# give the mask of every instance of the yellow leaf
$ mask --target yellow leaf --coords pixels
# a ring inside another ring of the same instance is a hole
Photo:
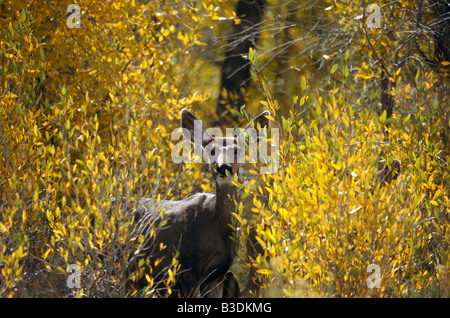
[[[263,275],[271,275],[272,273],[272,271],[268,269],[260,269],[256,272]]]
[[[45,260],[47,258],[51,250],[51,248],[50,248],[44,253],[43,258]]]

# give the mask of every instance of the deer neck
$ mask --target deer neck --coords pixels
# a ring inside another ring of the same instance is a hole
[[[232,198],[236,199],[237,192],[237,188],[230,182],[216,182],[216,194],[215,211],[219,220],[229,228],[228,226],[231,222],[231,216],[235,209],[235,204]]]

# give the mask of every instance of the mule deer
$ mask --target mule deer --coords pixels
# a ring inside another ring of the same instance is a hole
[[[215,161],[208,163],[216,185],[216,193],[198,193],[185,199],[176,201],[164,200],[157,202],[153,199],[147,198],[140,199],[135,212],[135,237],[142,235],[149,238],[151,231],[155,231],[154,239],[147,241],[136,251],[134,259],[130,264],[131,271],[135,271],[139,266],[139,260],[147,259],[154,268],[145,270],[148,274],[151,269],[151,276],[158,277],[164,274],[171,265],[173,255],[178,254],[177,258],[180,265],[175,284],[172,289],[177,296],[190,297],[207,297],[236,296],[237,283],[232,273],[228,272],[235,255],[235,244],[231,238],[232,234],[231,221],[235,206],[233,199],[236,195],[237,189],[232,183],[231,175],[239,172],[240,165],[235,158],[241,146],[237,141],[236,137],[212,137],[198,119],[184,108],[181,112],[181,125],[186,138],[192,143],[200,142],[194,136],[194,124],[197,120],[197,127],[201,127],[202,138],[200,146],[214,154]],[[263,128],[268,126],[269,120],[265,117],[271,113],[266,110],[253,120],[255,127],[258,123]],[[164,215],[162,219],[165,224],[161,227],[155,227],[161,220],[161,211],[164,207]],[[145,277],[136,282],[139,287],[143,287],[146,283]],[[165,247],[161,251],[154,248],[162,243]],[[127,198],[116,200],[113,204],[120,204]],[[158,265],[154,266],[156,258],[161,260]]]

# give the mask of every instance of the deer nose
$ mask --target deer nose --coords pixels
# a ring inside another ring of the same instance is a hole
[[[226,173],[227,170],[231,176],[232,172],[233,174],[233,170],[231,166],[227,165],[222,165],[216,169],[219,174],[224,177],[227,176]]]

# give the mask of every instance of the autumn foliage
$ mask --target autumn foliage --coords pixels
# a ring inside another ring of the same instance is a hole
[[[267,2],[262,26],[253,46],[242,58],[251,65],[251,77],[245,91],[245,107],[228,112],[230,122],[246,123],[246,116],[270,109],[272,125],[281,129],[278,172],[255,177],[254,169],[237,182],[241,196],[232,226],[237,229],[238,253],[231,268],[243,289],[249,280],[261,282],[261,288],[248,295],[279,297],[450,297],[450,196],[450,87],[450,63],[431,29],[441,25],[433,1],[381,1],[381,27],[367,28],[366,2],[349,4],[336,1],[313,1],[316,5],[273,0]],[[176,164],[171,160],[172,131],[179,126],[179,111],[186,107],[211,124],[219,120],[216,108],[220,84],[220,70],[228,31],[242,19],[234,13],[234,2],[216,0],[188,1],[5,1],[0,1],[0,297],[95,297],[158,296],[155,279],[162,280],[169,290],[176,279],[178,266],[176,256],[164,277],[146,277],[149,286],[139,291],[126,283],[141,272],[127,273],[127,257],[140,242],[129,240],[133,222],[121,207],[111,208],[111,197],[126,196],[132,204],[142,197],[178,199],[200,191],[215,191],[202,164]],[[399,160],[402,172],[395,178],[379,182],[379,170]],[[264,253],[248,258],[246,241],[252,228]],[[69,288],[67,267],[76,263],[81,275],[79,288]],[[72,3],[80,8],[80,27],[70,27]],[[370,287],[372,263],[380,268],[379,287]]]

